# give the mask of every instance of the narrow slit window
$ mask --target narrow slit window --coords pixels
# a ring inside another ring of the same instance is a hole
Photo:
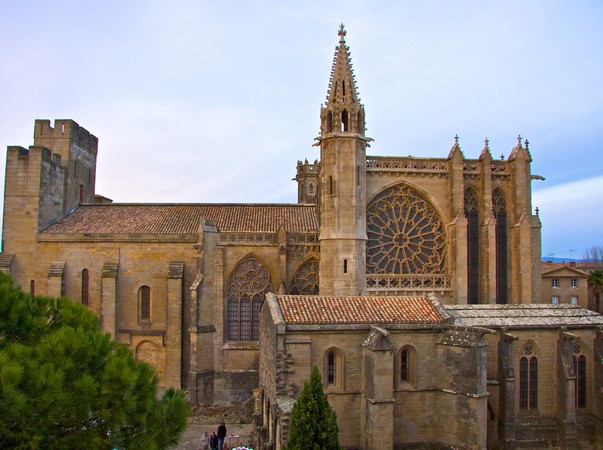
[[[409,353],[409,349],[403,349],[400,354],[400,380],[403,382],[408,382],[410,381]]]
[[[89,273],[88,269],[83,269],[82,271],[81,290],[81,303],[86,306],[88,306],[89,290]]]
[[[329,385],[334,385],[336,380],[335,378],[336,374],[335,368],[336,360],[335,353],[331,350],[328,355],[328,359],[327,368],[328,373],[327,375],[328,379],[327,381]]]
[[[343,264],[343,272],[346,273],[348,272],[348,260],[346,259],[344,259]]]
[[[149,322],[151,318],[151,309],[150,286],[141,286],[139,290],[139,318],[141,322]]]

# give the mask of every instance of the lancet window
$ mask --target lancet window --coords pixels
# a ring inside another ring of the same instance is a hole
[[[473,189],[469,188],[465,190],[464,201],[464,212],[467,219],[467,252],[468,304],[479,304],[479,227],[478,200],[476,192]]]
[[[399,367],[399,383],[407,383],[414,384],[416,380],[416,352],[414,347],[408,345],[399,350],[399,362],[398,360]]]
[[[519,403],[520,409],[537,409],[538,405],[538,362],[533,345],[529,343],[523,347],[523,354],[520,360],[519,369],[519,395],[520,393]]]
[[[500,304],[507,304],[507,275],[508,271],[507,262],[507,209],[505,197],[501,189],[494,189],[492,198],[493,204],[493,211],[496,221],[495,236],[496,234],[496,302]]]
[[[328,392],[335,392],[343,390],[343,381],[344,377],[343,366],[344,368],[343,353],[337,348],[330,348],[325,352],[324,357],[323,373],[324,379],[324,386]]]
[[[377,195],[367,208],[367,272],[375,274],[436,274],[445,273],[446,237],[442,221],[438,213],[420,193],[408,186],[400,184],[386,189]]]
[[[88,306],[89,298],[89,273],[88,269],[84,269],[82,270],[81,289],[81,303],[86,306]]]
[[[293,277],[290,290],[290,293],[294,295],[317,295],[319,292],[319,264],[317,260],[313,259],[305,262],[297,269]]]
[[[233,340],[259,340],[259,311],[266,294],[273,290],[271,278],[267,269],[256,257],[248,257],[238,264],[231,276],[227,288],[227,338]]]
[[[586,408],[586,396],[587,392],[586,379],[586,358],[579,343],[575,343],[573,349],[573,367],[576,379],[575,380],[575,408]]]

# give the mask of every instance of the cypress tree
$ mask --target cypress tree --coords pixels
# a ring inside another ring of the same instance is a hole
[[[288,441],[286,445],[286,450],[328,450],[339,449],[338,436],[338,429],[335,412],[333,411],[323,390],[321,377],[317,367],[313,366],[311,373],[294,405],[291,415]]]

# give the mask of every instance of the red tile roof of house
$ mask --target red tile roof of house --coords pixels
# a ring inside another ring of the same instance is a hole
[[[277,295],[276,298],[285,323],[289,325],[361,324],[403,324],[426,323],[441,323],[446,321],[445,312],[438,308],[438,303],[424,297],[382,297],[360,296],[349,297]]]
[[[47,228],[43,233],[55,234],[59,233],[74,234],[90,233],[101,234],[193,234],[198,232],[201,219],[217,226],[219,231],[228,232],[277,232],[282,223],[288,232],[318,232],[318,226],[315,207],[311,205],[285,204],[114,204],[82,205],[69,215],[59,220]]]

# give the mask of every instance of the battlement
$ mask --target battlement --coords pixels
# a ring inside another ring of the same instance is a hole
[[[319,164],[318,160],[315,160],[314,163],[309,163],[307,159],[303,162],[299,160],[297,162],[297,174],[299,175],[307,173],[318,173],[319,171]]]
[[[54,127],[51,126],[51,121],[46,119],[35,119],[34,138],[34,145],[51,146],[46,143],[61,139],[69,139],[75,141],[79,146],[97,154],[98,144],[98,138],[74,121],[70,119],[56,119],[54,123]]]
[[[40,155],[42,161],[47,162],[53,165],[57,166],[61,166],[61,155],[56,153],[52,153],[52,151],[46,147],[36,146],[31,146],[27,149],[21,146],[7,146],[7,161],[15,157],[21,160],[28,160],[31,156],[36,155]]]

